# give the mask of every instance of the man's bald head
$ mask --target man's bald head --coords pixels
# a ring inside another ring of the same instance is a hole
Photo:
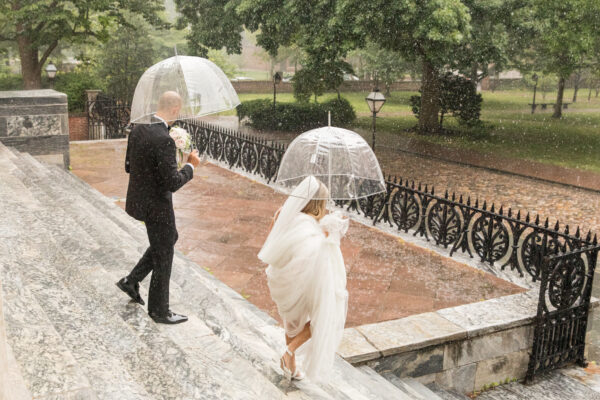
[[[181,96],[177,92],[173,91],[167,91],[162,94],[159,99],[158,106],[158,111],[167,111],[176,107],[181,107],[182,101]]]
[[[182,104],[182,100],[180,95],[176,92],[172,91],[167,91],[162,94],[159,99],[156,115],[167,121],[168,124],[172,124],[178,117],[181,109]]]

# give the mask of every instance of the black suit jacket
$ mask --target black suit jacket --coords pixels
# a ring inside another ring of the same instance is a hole
[[[162,223],[175,226],[175,219],[172,200],[172,194],[193,178],[193,170],[188,164],[180,170],[177,169],[175,141],[168,135],[168,130],[163,122],[150,124],[140,124],[135,126],[129,135],[125,163],[125,169],[130,175],[126,201],[126,212],[135,219],[147,222]]]

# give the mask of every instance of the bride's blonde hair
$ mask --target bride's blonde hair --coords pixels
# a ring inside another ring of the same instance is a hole
[[[327,200],[329,196],[329,192],[325,184],[319,181],[319,188],[313,198],[307,204],[303,209],[302,212],[312,216],[319,221],[326,213]]]

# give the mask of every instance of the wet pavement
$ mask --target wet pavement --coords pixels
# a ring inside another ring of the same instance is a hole
[[[510,283],[384,233],[376,229],[352,222],[349,232],[341,243],[348,275],[349,307],[347,327],[387,320],[516,293],[522,290]],[[196,169],[194,179],[174,195],[174,200],[179,236],[176,247],[203,268],[208,270],[251,302],[278,319],[275,306],[270,297],[266,283],[265,267],[256,256],[266,236],[271,217],[286,198],[259,183],[208,163]],[[126,142],[122,139],[112,141],[71,143],[71,164],[73,172],[105,195],[114,198],[120,206],[124,207],[128,177],[123,168]]]

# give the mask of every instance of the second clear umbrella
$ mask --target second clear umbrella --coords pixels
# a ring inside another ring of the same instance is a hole
[[[346,129],[329,126],[308,131],[300,135],[290,144],[281,161],[276,181],[277,188],[289,194],[307,176],[314,176],[327,186],[332,200],[351,200],[370,196],[378,193],[385,192],[386,188],[384,180],[377,158],[366,141],[359,134]]]

